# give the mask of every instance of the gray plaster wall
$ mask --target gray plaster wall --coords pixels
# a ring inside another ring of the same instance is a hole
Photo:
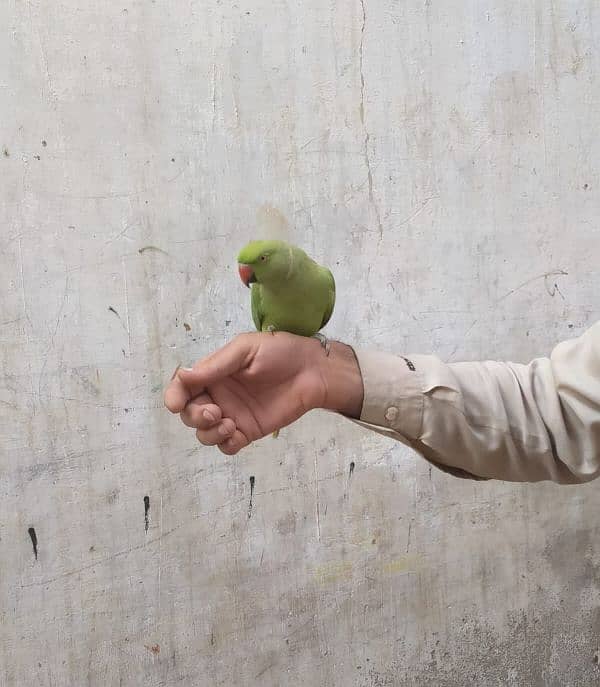
[[[366,0],[362,2],[186,0],[5,0],[0,7],[0,275],[0,685],[7,686],[311,686],[598,685],[600,553],[598,488],[463,482],[439,472],[401,445],[318,411],[232,459],[196,444],[193,433],[162,409],[162,390],[176,365],[191,362],[251,326],[248,297],[236,274],[235,257],[242,243],[286,219],[289,237],[333,269],[340,294],[328,335],[359,345],[402,353],[435,353],[445,360],[504,359],[526,362],[598,320],[600,40],[600,6],[593,0]]]

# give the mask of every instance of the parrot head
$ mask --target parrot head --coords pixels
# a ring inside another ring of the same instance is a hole
[[[238,268],[241,280],[248,287],[253,283],[275,284],[285,280],[289,274],[293,261],[293,248],[288,244],[282,241],[270,240],[261,240],[248,243],[240,252],[238,256]]]

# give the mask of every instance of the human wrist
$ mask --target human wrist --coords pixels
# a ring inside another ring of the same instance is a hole
[[[325,387],[325,393],[322,407],[356,419],[360,418],[362,408],[364,392],[362,376],[356,356],[352,348],[348,345],[335,341],[330,341],[330,355],[321,357],[321,372]]]

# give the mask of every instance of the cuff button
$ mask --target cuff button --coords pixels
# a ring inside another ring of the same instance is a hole
[[[399,413],[399,409],[398,408],[394,406],[390,406],[386,411],[385,416],[386,420],[391,423],[395,421],[398,417]]]

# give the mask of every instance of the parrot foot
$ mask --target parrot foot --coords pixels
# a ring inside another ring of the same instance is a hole
[[[274,326],[273,325],[269,325],[265,330],[273,335],[275,335],[274,334],[276,330]]]
[[[321,333],[317,333],[313,335],[313,338],[316,338],[324,349],[326,353],[328,357],[330,353],[330,343],[327,337]]]

